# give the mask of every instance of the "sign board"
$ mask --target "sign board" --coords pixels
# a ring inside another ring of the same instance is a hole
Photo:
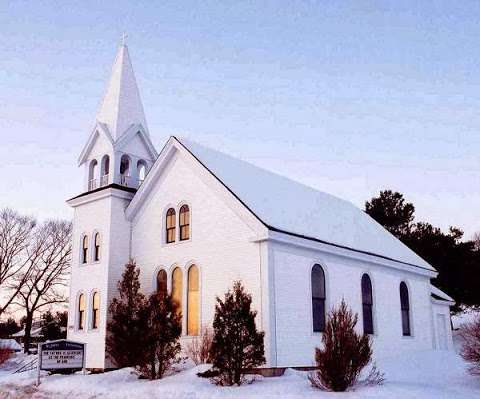
[[[85,365],[85,344],[62,339],[54,341],[39,344],[38,357],[38,379],[40,374],[40,370],[74,369],[84,369]]]

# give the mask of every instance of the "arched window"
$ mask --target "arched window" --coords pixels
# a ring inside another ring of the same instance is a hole
[[[128,155],[127,154],[123,154],[121,158],[120,167],[120,173],[121,175],[130,176],[130,159]]]
[[[169,243],[175,242],[176,228],[176,214],[175,209],[171,208],[169,208],[166,214],[166,242]]]
[[[165,270],[162,269],[158,272],[157,277],[157,292],[163,296],[167,295],[167,274]]]
[[[177,314],[181,314],[182,310],[182,296],[183,286],[182,273],[181,268],[177,267],[173,270],[172,277],[172,298],[175,303],[176,303],[177,307]]]
[[[187,335],[191,336],[195,336],[199,334],[199,271],[197,265],[192,265],[188,271],[188,281],[187,304]]]
[[[410,316],[409,295],[407,286],[405,282],[400,282],[400,298],[401,306],[402,328],[402,332],[403,336],[411,336],[410,321]]]
[[[97,188],[97,173],[98,165],[97,160],[93,159],[90,163],[89,168],[89,173],[88,190],[93,190]]]
[[[108,185],[109,181],[109,172],[110,160],[109,155],[104,155],[101,162],[101,172],[100,185],[103,186]]]
[[[100,296],[98,292],[93,293],[92,302],[92,329],[94,329],[98,328],[99,324],[100,316]]]
[[[373,300],[372,287],[371,280],[368,274],[363,274],[361,281],[362,300],[363,322],[363,328],[365,334],[374,334],[373,317]]]
[[[180,209],[179,214],[180,236],[180,240],[188,240],[190,237],[190,213],[188,205],[183,205]]]
[[[94,236],[94,261],[99,261],[100,259],[100,254],[101,238],[100,233],[96,232]]]
[[[88,236],[86,235],[84,235],[82,239],[82,249],[81,260],[83,264],[86,264],[88,261]]]
[[[147,166],[145,161],[143,160],[139,160],[137,163],[137,168],[139,183],[142,183],[145,179],[147,170]]]
[[[315,264],[312,269],[311,274],[312,297],[313,329],[314,332],[323,332],[325,329],[325,297],[326,299],[325,290],[325,275],[321,265]]]
[[[84,328],[85,314],[85,296],[84,294],[80,294],[78,298],[78,328],[79,330],[83,330]]]

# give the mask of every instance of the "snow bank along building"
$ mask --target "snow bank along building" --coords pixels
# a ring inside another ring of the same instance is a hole
[[[67,201],[74,208],[73,259],[71,271],[68,338],[87,343],[87,368],[111,368],[105,349],[107,306],[116,293],[116,285],[129,258],[134,258],[141,269],[142,291],[168,290],[182,308],[183,321],[182,345],[198,334],[202,325],[211,325],[214,313],[215,296],[222,296],[235,280],[241,280],[253,297],[253,305],[258,312],[257,327],[265,332],[266,367],[308,366],[314,363],[314,348],[320,344],[327,311],[343,299],[359,314],[358,329],[373,335],[375,356],[380,357],[402,352],[429,349],[450,349],[452,345],[449,309],[453,299],[431,285],[430,280],[437,274],[434,268],[408,248],[362,211],[350,203],[186,139],[170,137],[159,154],[152,144],[127,47],[122,44],[116,57],[107,91],[96,117],[96,123],[77,162],[85,171],[83,193]]]

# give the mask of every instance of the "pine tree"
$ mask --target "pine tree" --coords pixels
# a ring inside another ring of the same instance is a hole
[[[177,306],[170,295],[164,295],[157,293],[153,293],[149,298],[146,306],[142,309],[140,318],[143,332],[142,343],[142,352],[137,365],[137,369],[145,376],[151,379],[160,379],[176,360],[177,356],[181,349],[179,341],[182,329],[182,317],[181,313],[177,312]]]
[[[126,264],[122,277],[117,286],[119,297],[113,299],[109,307],[109,318],[107,326],[107,331],[106,346],[109,357],[113,360],[117,367],[136,366],[139,362],[143,350],[142,345],[144,334],[142,330],[142,320],[144,309],[147,306],[145,297],[140,291],[139,275],[140,271],[132,259]]]
[[[345,391],[356,383],[361,372],[371,361],[372,354],[371,339],[367,334],[360,335],[354,330],[359,316],[353,313],[342,299],[340,306],[329,313],[325,329],[322,337],[323,349],[316,348],[315,358],[318,370],[308,376],[313,386],[324,390],[339,391]],[[366,379],[364,384],[382,384],[383,376],[374,365]]]
[[[218,385],[241,385],[244,381],[244,372],[248,369],[259,366],[265,362],[264,351],[264,333],[257,331],[255,323],[256,311],[251,310],[252,297],[245,291],[240,281],[234,283],[233,290],[226,293],[223,301],[217,297],[213,324],[214,334],[210,352],[214,370],[217,375],[211,379]]]

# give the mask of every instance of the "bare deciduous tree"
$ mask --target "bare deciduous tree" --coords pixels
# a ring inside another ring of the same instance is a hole
[[[48,221],[36,228],[30,246],[29,273],[18,293],[17,297],[13,303],[21,307],[25,312],[25,326],[24,351],[28,354],[31,337],[31,331],[34,314],[41,309],[52,304],[66,302],[65,289],[69,270],[71,250],[71,238],[72,226],[70,222],[64,221]]]
[[[25,283],[30,273],[32,264],[30,260],[31,253],[29,249],[32,235],[36,225],[35,219],[27,216],[23,216],[11,209],[5,208],[0,210],[0,316],[12,303]]]

